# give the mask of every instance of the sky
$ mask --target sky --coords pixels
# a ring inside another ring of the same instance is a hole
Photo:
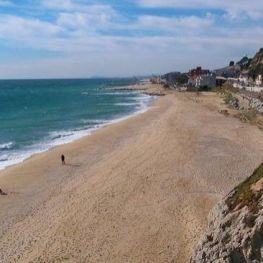
[[[231,59],[236,61],[245,55],[252,56],[263,46],[263,0],[115,0],[0,0],[0,79],[27,78],[86,78],[98,76],[102,77],[124,77],[153,74],[160,74],[172,71],[187,71],[191,68],[201,65],[206,68],[214,69],[227,65]]]

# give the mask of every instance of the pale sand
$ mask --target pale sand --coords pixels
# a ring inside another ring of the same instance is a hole
[[[205,227],[208,212],[229,190],[251,173],[263,161],[263,132],[255,127],[242,123],[237,119],[219,114],[218,110],[225,107],[214,94],[198,96],[194,94],[175,93],[160,98],[151,110],[134,118],[103,128],[92,135],[70,144],[59,147],[45,153],[37,155],[23,163],[10,168],[0,173],[0,187],[9,194],[0,198],[0,262],[177,262],[188,262],[194,247]],[[62,166],[60,160],[60,153],[64,153],[70,165]]]

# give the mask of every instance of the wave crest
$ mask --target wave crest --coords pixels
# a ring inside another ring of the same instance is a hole
[[[3,150],[1,151],[5,150],[9,150],[13,148],[14,148],[15,144],[13,142],[10,142],[6,143],[0,144],[0,150]]]

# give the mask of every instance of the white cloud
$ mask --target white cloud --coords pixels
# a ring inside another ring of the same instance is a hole
[[[8,63],[0,62],[0,77],[74,77],[84,77],[95,75],[120,76],[162,72],[173,70],[185,70],[198,64],[212,68],[225,65],[229,59],[233,59],[251,51],[255,52],[262,45],[263,35],[263,26],[254,26],[252,31],[250,24],[226,23],[220,25],[217,20],[219,16],[215,14],[208,14],[204,16],[190,15],[179,16],[141,15],[129,17],[117,12],[111,5],[88,4],[82,1],[41,0],[45,10],[51,14],[52,20],[37,19],[15,15],[0,15],[0,39],[34,49],[59,52],[60,57],[49,59],[36,59],[32,62],[26,61],[22,63]],[[191,8],[216,7],[224,10],[227,6],[231,7],[226,15],[227,19],[236,19],[246,6],[241,4],[239,10],[237,5],[223,0],[208,1],[200,0],[193,1],[151,0],[140,0],[141,4],[148,7],[165,6],[170,6],[174,8]],[[246,10],[246,15],[259,19],[261,15],[260,8],[256,10],[250,8]]]
[[[4,6],[8,7],[9,6],[13,6],[13,3],[11,1],[5,0],[0,0],[0,6]]]
[[[224,8],[222,9],[231,8],[237,8],[248,9],[254,8],[256,11],[258,7],[262,7],[263,5],[261,0],[253,0],[253,4],[250,2],[246,0],[231,1],[225,0],[215,0],[211,1],[203,0],[183,0],[185,1],[177,0],[138,0],[139,4],[143,6],[150,7],[163,7],[184,8]]]
[[[42,0],[42,4],[44,8],[50,9],[65,10],[72,10],[79,9],[81,6],[77,4],[75,4],[70,0]]]
[[[12,39],[18,41],[24,41],[28,38],[29,40],[33,38],[46,37],[54,36],[63,30],[59,27],[51,23],[42,21],[38,19],[31,19],[10,15],[0,15],[0,38],[5,39]]]
[[[111,5],[105,4],[89,4],[82,1],[62,0],[41,0],[43,8],[47,10],[70,12],[79,12],[91,14],[96,14],[98,15],[99,13],[104,14],[109,13],[109,15],[115,14],[115,12]]]
[[[244,16],[244,15],[251,19],[263,19],[263,0],[253,0],[253,2],[245,0],[231,0],[233,1],[227,0],[182,0],[136,0],[140,5],[144,7],[157,8],[162,8],[166,7],[173,8],[199,9],[209,8],[210,9],[219,9],[225,11],[230,17],[235,18]],[[232,15],[235,14],[235,16]]]
[[[105,54],[109,52],[121,51],[126,52],[138,50],[154,50],[153,53],[159,48],[163,48],[167,49],[167,53],[175,47],[184,46],[186,54],[189,49],[198,47],[199,49],[206,50],[208,45],[225,47],[244,46],[258,46],[262,45],[263,33],[262,27],[254,27],[252,32],[249,28],[231,28],[227,30],[223,27],[217,27],[213,24],[214,18],[209,15],[203,18],[193,16],[177,17],[140,16],[133,24],[125,25],[112,21],[112,16],[105,16],[102,14],[94,12],[91,14],[76,12],[74,13],[60,13],[57,20],[53,23],[44,21],[37,19],[22,18],[17,16],[3,15],[0,18],[0,38],[17,42],[33,48],[64,52],[70,54],[88,52],[101,52]],[[102,35],[96,32],[101,28],[107,29],[122,28],[132,32],[132,36]],[[149,31],[152,29],[160,30],[153,36],[141,35],[140,31]],[[162,33],[167,32],[167,34]]]
[[[57,17],[53,22],[39,19],[27,18],[14,15],[0,15],[0,39],[2,39],[16,42],[32,48],[52,50],[63,51],[71,51],[77,48],[80,50],[87,49],[97,49],[102,46],[99,42],[101,38],[96,38],[98,30],[102,29],[104,30],[110,27],[114,20],[118,17],[114,9],[106,5],[93,5],[89,6],[86,6],[86,12],[80,12],[76,11],[72,12],[64,12],[60,13],[60,11],[56,13]]]
[[[148,29],[153,30],[161,30],[165,32],[165,31],[176,32],[180,31],[180,32],[184,31],[184,33],[188,33],[185,30],[203,30],[212,25],[214,21],[212,16],[208,14],[205,18],[198,17],[196,16],[174,17],[149,16],[143,16],[139,17],[138,22],[138,28]]]
[[[236,60],[246,53],[250,52],[254,53],[261,42],[259,38],[249,38],[244,42],[242,37],[235,36],[231,39],[216,37],[213,38],[182,36],[180,37],[143,37],[141,38],[105,37],[90,39],[83,39],[83,42],[69,42],[61,43],[61,45],[66,44],[68,49],[73,51],[60,58],[39,59],[32,61],[24,61],[20,63],[0,63],[0,78],[32,78],[88,77],[96,75],[111,76],[127,76],[157,73],[163,73],[175,70],[186,70],[199,64],[212,69],[226,65],[232,59]],[[110,49],[96,50],[91,48],[102,43]],[[92,41],[91,47],[88,44]],[[82,46],[82,50],[78,49]]]
[[[248,9],[244,10],[241,8],[232,8],[227,10],[225,15],[223,16],[228,20],[235,20],[242,21],[249,19],[253,21],[255,21],[263,19],[263,8],[258,10],[251,9],[251,10]]]
[[[89,6],[88,10],[85,12],[74,12],[68,13],[70,12],[64,12],[59,14],[57,20],[57,24],[64,27],[79,29],[95,30],[99,28],[103,28],[105,29],[118,17],[116,13],[111,7],[107,6],[99,6],[95,5],[97,6]]]

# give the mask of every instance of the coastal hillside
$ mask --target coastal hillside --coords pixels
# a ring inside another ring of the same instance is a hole
[[[228,66],[218,69],[215,70],[215,73],[219,76],[223,76],[228,78],[231,77],[237,78],[240,74],[246,74],[250,77],[254,79],[256,79],[259,75],[263,75],[263,48],[260,48],[260,49],[255,55],[252,59],[247,56],[242,57],[238,62],[234,63],[234,61],[231,61]]]
[[[251,262],[256,263],[263,262],[263,199],[262,195],[263,191],[263,162],[254,172],[250,177],[240,184],[213,209],[209,216],[209,220],[208,227],[202,240],[196,250],[192,258],[191,263],[218,262],[226,263],[230,262],[247,263]]]
[[[254,78],[257,78],[259,74],[260,75],[263,75],[263,48],[261,48],[256,54],[252,60],[250,62],[248,66],[249,75]]]

